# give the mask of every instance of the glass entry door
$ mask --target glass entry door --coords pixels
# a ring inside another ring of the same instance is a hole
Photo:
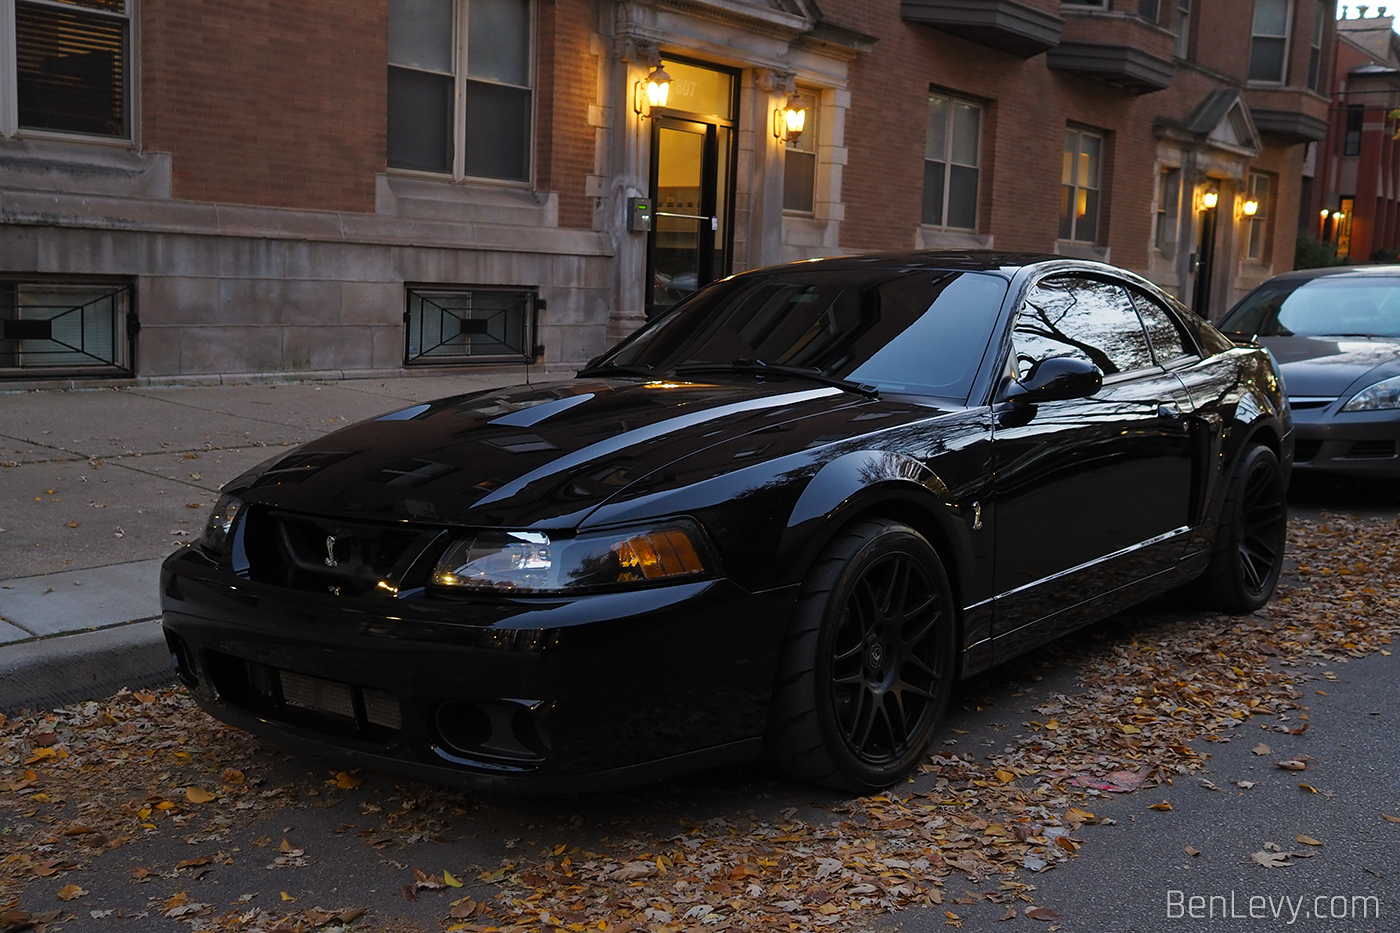
[[[731,169],[734,153],[734,130],[731,124],[733,80],[727,73],[669,60],[663,66],[673,75],[671,115],[656,115],[653,124],[650,178],[654,221],[648,239],[648,288],[646,308],[649,317],[661,312],[704,285],[729,273],[731,229]]]

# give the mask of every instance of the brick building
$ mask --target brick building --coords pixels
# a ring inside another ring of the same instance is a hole
[[[1332,48],[1333,0],[885,0],[566,0],[221,0],[0,0],[0,376],[131,373],[155,379],[276,372],[381,372],[543,358],[548,365],[576,366],[707,280],[773,262],[870,249],[975,245],[1096,256],[1142,272],[1207,313],[1220,313],[1240,291],[1291,264],[1305,143],[1325,132],[1326,98],[1316,92]],[[805,128],[795,137],[782,111],[805,109]],[[648,83],[669,89],[664,104],[647,98]]]
[[[1334,246],[1339,257],[1349,262],[1364,262],[1400,246],[1400,142],[1396,141],[1397,120],[1389,114],[1400,107],[1400,37],[1394,30],[1394,20],[1381,5],[1375,15],[1367,15],[1371,7],[1356,6],[1357,17],[1344,7],[1344,18],[1337,22],[1336,47],[1329,84],[1332,102],[1328,135],[1305,166],[1304,203],[1300,228]]]

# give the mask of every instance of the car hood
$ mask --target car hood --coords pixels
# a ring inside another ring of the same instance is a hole
[[[837,414],[853,407],[887,405],[836,388],[789,380],[741,380],[728,384],[607,379],[508,388],[443,399],[393,412],[337,431],[263,464],[224,487],[245,500],[303,512],[395,520],[409,519],[467,525],[572,528],[608,498],[667,465],[753,431],[771,431],[773,443],[764,444],[765,460],[810,446],[811,432],[776,431],[783,424],[815,417],[833,418],[836,439],[860,432],[862,419]]]
[[[1289,397],[1340,397],[1400,372],[1400,341],[1394,338],[1289,336],[1285,337],[1266,337],[1261,340],[1278,360]]]

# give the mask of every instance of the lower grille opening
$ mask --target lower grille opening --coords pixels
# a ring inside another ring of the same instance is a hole
[[[335,735],[382,742],[392,739],[403,728],[399,699],[390,692],[288,671],[210,650],[206,665],[213,686],[222,700],[259,716]]]
[[[1360,441],[1352,443],[1345,457],[1351,459],[1385,459],[1395,457],[1396,453],[1394,440],[1371,440],[1369,441]]]

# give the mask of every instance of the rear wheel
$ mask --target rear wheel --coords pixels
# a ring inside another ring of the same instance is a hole
[[[935,551],[917,530],[900,523],[862,520],[840,533],[817,560],[804,583],[787,635],[764,748],[769,761],[793,778],[825,786],[861,792],[876,791],[904,777],[917,765],[944,710],[952,683],[955,647],[955,610],[947,575]]]
[[[1211,562],[1202,580],[1202,594],[1213,606],[1227,612],[1246,613],[1259,609],[1269,601],[1278,582],[1283,563],[1287,526],[1286,491],[1281,467],[1275,454],[1266,446],[1250,446],[1241,456],[1231,481],[1223,507]]]

